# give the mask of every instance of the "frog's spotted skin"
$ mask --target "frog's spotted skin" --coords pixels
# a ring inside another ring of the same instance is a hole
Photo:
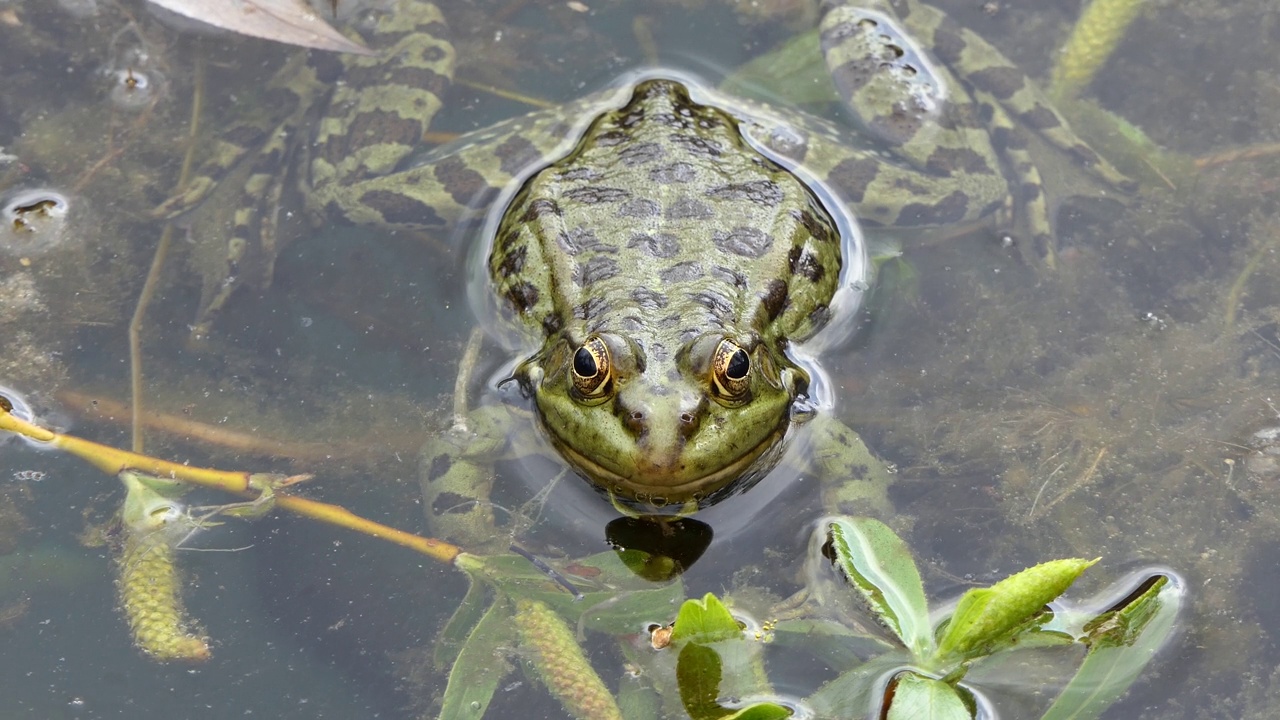
[[[989,44],[916,0],[824,3],[819,36],[833,80],[865,132],[856,135],[818,119],[743,102],[661,77],[600,93],[559,108],[537,111],[464,136],[400,168],[439,104],[455,60],[438,10],[427,1],[398,0],[370,38],[389,63],[357,58],[318,122],[308,168],[309,206],[317,212],[383,228],[446,229],[476,221],[509,187],[523,183],[501,217],[489,254],[492,295],[537,348],[514,372],[552,445],[565,460],[600,489],[640,505],[708,503],[751,484],[779,459],[796,400],[808,391],[808,377],[786,353],[825,323],[847,261],[832,215],[796,174],[819,179],[867,226],[912,227],[968,222],[1015,208],[1049,264],[1054,250],[1043,190],[1017,121],[1082,161],[1102,179],[1121,186],[1128,182],[1080,142],[1037,90]],[[494,514],[488,500],[495,456],[528,452],[536,442],[507,408],[483,405],[424,449],[423,487],[433,531],[477,548],[493,537]],[[823,413],[813,423],[807,462],[824,476],[847,480],[827,498],[841,512],[887,511],[888,473],[851,430]],[[314,57],[295,81],[277,83],[303,97],[335,83],[339,72],[332,58]],[[225,272],[211,277],[223,300],[238,280],[252,223],[245,222],[232,242]],[[263,134],[261,123],[223,135],[219,164]],[[245,186],[270,197],[278,190],[260,160]],[[175,213],[192,206],[214,181],[202,180],[164,209]],[[276,160],[288,155],[277,129],[266,146]],[[307,104],[297,101],[283,114],[297,122]],[[217,309],[212,303],[202,309],[202,323]]]

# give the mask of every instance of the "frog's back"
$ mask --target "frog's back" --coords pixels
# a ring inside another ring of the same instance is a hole
[[[624,333],[645,345],[654,344],[671,349],[712,328],[733,336],[754,336],[767,341],[804,339],[823,323],[841,271],[840,235],[826,210],[798,178],[751,147],[739,134],[737,119],[723,110],[695,103],[680,83],[659,79],[639,83],[629,103],[596,119],[570,154],[534,175],[514,198],[495,237],[490,266],[497,293],[507,299],[523,322],[545,338],[566,332],[579,338],[606,330]]]

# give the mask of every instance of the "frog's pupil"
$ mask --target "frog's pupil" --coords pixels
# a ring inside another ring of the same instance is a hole
[[[747,376],[749,368],[749,358],[743,349],[737,349],[731,357],[725,372],[726,376],[730,379],[735,380],[739,380]]]
[[[584,347],[577,349],[574,358],[574,370],[577,375],[586,378],[594,377],[598,371],[596,362],[594,356]]]

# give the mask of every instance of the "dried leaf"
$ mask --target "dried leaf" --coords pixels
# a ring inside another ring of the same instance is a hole
[[[327,23],[303,0],[150,0],[155,4],[174,13],[203,22],[212,26],[241,34],[309,48],[367,55],[374,55],[374,51],[343,35]]]

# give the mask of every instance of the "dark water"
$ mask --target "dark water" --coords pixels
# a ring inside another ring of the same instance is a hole
[[[1064,249],[1059,273],[1038,274],[982,231],[951,238],[899,238],[906,256],[886,268],[853,347],[824,359],[842,417],[900,469],[893,498],[932,595],[942,599],[1049,558],[1103,556],[1075,591],[1082,598],[1143,567],[1159,565],[1179,572],[1192,590],[1181,630],[1111,717],[1269,717],[1276,689],[1277,479],[1265,450],[1280,416],[1276,191],[1279,94],[1273,66],[1280,12],[1262,1],[1149,4],[1086,94],[1177,156],[1166,164],[1131,159],[1143,190],[1124,201],[1085,183],[1061,158],[1044,160]],[[72,459],[12,442],[0,446],[0,532],[4,652],[0,692],[12,717],[433,717],[443,677],[427,663],[435,634],[466,589],[461,573],[405,550],[278,513],[252,524],[236,520],[197,533],[179,553],[188,612],[213,639],[213,659],[201,665],[156,664],[135,649],[118,605],[109,551],[81,543],[87,527],[104,523],[121,501],[113,479]],[[323,444],[269,458],[188,429],[147,431],[147,451],[197,465],[316,474],[304,492],[400,528],[423,533],[416,454],[422,438],[445,425],[457,362],[474,319],[465,297],[464,254],[440,239],[376,237],[364,230],[311,231],[295,212],[282,231],[305,236],[282,251],[270,286],[237,292],[204,344],[187,343],[209,245],[179,232],[143,329],[148,405],[175,418],[281,441]],[[177,180],[199,55],[205,76],[205,123],[219,123],[233,96],[251,95],[285,54],[260,40],[193,39],[157,23],[140,5],[27,2],[0,2],[0,190],[53,188],[70,202],[65,225],[45,246],[0,252],[0,383],[33,400],[38,417],[105,444],[129,447],[128,427],[105,402],[128,399],[126,328],[162,228],[146,216]],[[676,3],[448,3],[462,65],[438,130],[463,133],[526,108],[475,86],[504,86],[554,103],[575,98],[633,69],[660,65],[714,80],[808,26],[787,6],[782,19],[753,17],[760,4]],[[728,590],[763,603],[792,593],[817,508],[817,483],[798,480],[733,533],[722,533],[684,578],[689,596]],[[1044,79],[1076,13],[1075,3],[936,3],[993,42],[1034,77]],[[547,552],[599,553],[608,506],[568,477],[522,541]],[[564,710],[518,671],[503,681],[489,716],[561,717]],[[781,652],[772,672],[778,689],[803,695],[836,670]],[[510,464],[497,501],[516,508],[557,468]],[[111,96],[121,69],[143,76],[158,99]],[[607,638],[591,636],[598,669],[613,679],[621,663]],[[1016,677],[1010,696],[1032,696],[1038,683]],[[477,375],[484,378],[509,359],[490,352]],[[191,504],[226,502],[212,493],[197,493]]]

